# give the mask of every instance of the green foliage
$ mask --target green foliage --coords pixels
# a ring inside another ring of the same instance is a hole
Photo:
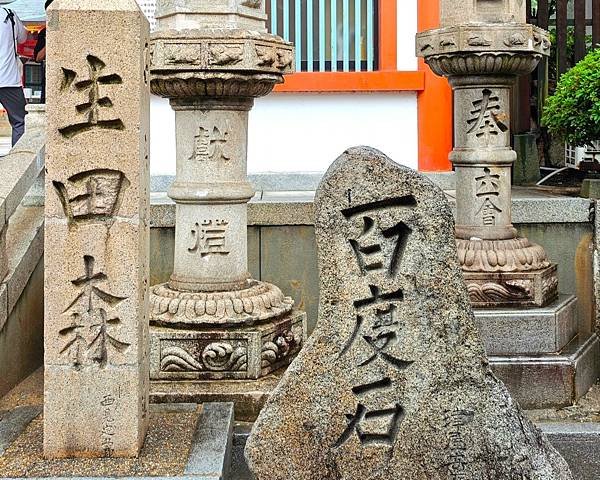
[[[554,95],[548,98],[544,110],[542,122],[549,130],[553,134],[558,136],[567,142],[576,145],[584,145],[596,140],[600,139],[600,49],[596,49],[590,53],[575,66],[560,78]]]

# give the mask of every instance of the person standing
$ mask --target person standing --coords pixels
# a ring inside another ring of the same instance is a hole
[[[21,21],[13,11],[3,7],[0,11],[0,102],[7,112],[12,131],[12,145],[15,145],[24,132],[25,126],[26,104],[22,84],[22,65],[17,52],[17,45],[27,41],[27,31]]]
[[[46,28],[44,28],[39,32],[36,44],[34,50],[34,60],[42,64],[42,90],[41,103],[46,103],[46,80],[45,76],[46,64],[45,66],[46,58]],[[53,1],[54,0],[47,0],[44,7],[46,11]]]

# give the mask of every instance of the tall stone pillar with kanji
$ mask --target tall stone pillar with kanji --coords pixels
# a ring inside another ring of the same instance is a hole
[[[46,170],[45,235],[45,353],[44,453],[47,458],[80,457],[115,457],[136,456],[144,442],[148,422],[149,346],[147,308],[148,303],[149,197],[149,91],[147,69],[149,25],[134,0],[62,0],[53,4],[48,13],[48,118]]]

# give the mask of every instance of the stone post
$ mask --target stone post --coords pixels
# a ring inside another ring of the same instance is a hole
[[[136,456],[143,444],[148,422],[148,320],[147,315],[149,228],[149,163],[148,159],[149,107],[147,68],[149,25],[134,0],[59,0],[49,9],[48,32],[48,119],[46,173],[45,232],[45,355],[44,454],[48,458]]]
[[[456,233],[459,259],[467,282],[472,303],[476,306],[543,306],[557,298],[556,266],[550,264],[543,248],[518,235],[511,223],[511,167],[517,157],[510,144],[510,101],[511,91],[517,77],[532,72],[543,55],[549,55],[550,45],[547,32],[526,23],[524,0],[478,0],[467,2],[460,0],[441,0],[442,28],[421,33],[417,37],[417,54],[423,57],[436,74],[448,77],[454,93],[455,148],[449,156],[455,167],[457,179],[457,201]]]
[[[174,270],[169,282],[151,288],[151,378],[158,380],[187,380],[256,379],[288,364],[298,352],[306,336],[305,313],[293,311],[293,301],[275,285],[251,279],[247,267],[247,203],[254,194],[246,174],[248,115],[255,98],[268,94],[284,75],[293,71],[293,46],[278,37],[266,34],[264,1],[221,0],[172,2],[159,0],[157,7],[158,30],[152,36],[151,90],[156,94],[168,98],[176,115],[177,168],[175,181],[168,192],[177,205]]]

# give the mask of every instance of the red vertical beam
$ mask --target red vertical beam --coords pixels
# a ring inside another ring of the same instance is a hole
[[[397,0],[384,0],[379,2],[379,70],[388,71],[397,71],[397,43],[398,39],[397,32]]]
[[[418,108],[419,152],[418,166],[420,171],[450,171],[452,167],[448,159],[448,155],[452,149],[453,143],[453,116],[452,93],[450,86],[445,78],[437,77],[424,62],[423,59],[419,59],[419,70],[425,73],[425,89],[418,94]],[[440,17],[439,0],[418,0],[418,30],[423,31],[439,27]],[[382,0],[392,2],[396,4],[396,0]]]

